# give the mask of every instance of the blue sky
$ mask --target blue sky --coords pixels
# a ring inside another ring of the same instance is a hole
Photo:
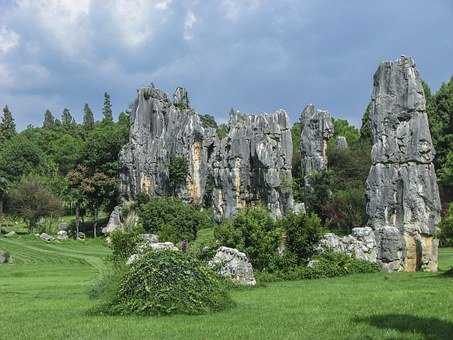
[[[306,104],[311,103],[328,110],[339,118],[345,118],[358,125],[370,97],[373,73],[382,60],[394,59],[402,54],[414,56],[423,78],[435,89],[453,75],[453,0],[379,0],[128,0],[17,0],[0,0],[0,105],[9,104],[21,129],[29,124],[40,125],[44,111],[48,108],[56,115],[60,115],[64,107],[68,107],[79,121],[84,103],[89,103],[99,118],[105,90],[111,94],[115,113],[125,110],[134,99],[138,86],[151,83],[172,93],[178,85],[188,89],[192,105],[198,112],[213,114],[220,121],[225,120],[231,107],[244,112],[267,112],[282,108],[288,111],[292,120],[296,120]]]

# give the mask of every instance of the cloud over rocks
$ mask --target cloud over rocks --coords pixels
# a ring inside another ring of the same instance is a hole
[[[83,105],[87,101],[100,116],[103,91],[111,93],[115,113],[125,109],[134,96],[137,87],[152,82],[170,92],[178,85],[187,86],[193,104],[199,111],[213,114],[222,120],[231,106],[244,111],[269,111],[282,107],[289,111],[294,120],[306,103],[314,102],[340,116],[358,123],[369,98],[371,89],[371,76],[380,60],[397,58],[400,54],[414,55],[425,79],[435,88],[452,74],[453,66],[453,44],[448,34],[453,16],[453,7],[449,0],[441,0],[431,3],[420,0],[411,1],[370,3],[354,0],[341,4],[326,0],[307,1],[233,0],[206,1],[196,0],[111,0],[102,2],[91,0],[30,0],[0,1],[0,105],[8,104],[12,109],[21,128],[30,123],[39,125],[46,107],[58,114],[68,106],[79,119]]]

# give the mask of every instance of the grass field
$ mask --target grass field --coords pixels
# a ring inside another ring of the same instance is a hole
[[[48,244],[26,236],[19,239],[0,239],[0,249],[8,249],[15,258],[15,265],[0,265],[0,339],[302,339],[453,339],[453,278],[446,278],[439,274],[423,273],[365,274],[333,279],[274,283],[261,288],[236,290],[232,294],[237,306],[229,310],[209,315],[149,318],[137,317],[105,317],[88,315],[87,311],[94,303],[87,298],[87,290],[103,266],[103,259],[109,252],[101,240],[72,241]],[[441,249],[440,268],[444,270],[453,265],[453,249]]]

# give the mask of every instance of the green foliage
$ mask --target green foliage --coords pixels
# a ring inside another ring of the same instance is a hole
[[[169,184],[171,191],[175,194],[178,188],[185,183],[188,173],[188,163],[186,159],[182,156],[177,155],[170,158],[169,169]]]
[[[372,104],[371,101],[368,105],[362,118],[362,124],[360,130],[360,140],[365,143],[372,144],[372,136],[371,123],[370,116],[372,108]]]
[[[193,314],[201,314],[221,310],[232,304],[224,283],[215,273],[204,264],[182,252],[170,251],[148,251],[143,257],[131,264],[124,274],[119,276],[118,282],[114,277],[110,284],[114,287],[109,295],[95,311],[105,314],[114,314],[127,315],[131,314],[146,315]]]
[[[67,108],[66,107],[63,111],[61,118],[61,123],[63,128],[69,129],[73,128],[76,124],[74,119],[69,109]]]
[[[44,185],[41,178],[30,175],[29,176],[23,177],[16,187],[10,190],[8,194],[12,210],[27,221],[30,233],[33,232],[33,229],[40,218],[42,217],[60,214],[62,205],[60,200],[49,190]]]
[[[90,130],[94,128],[95,123],[94,119],[94,115],[91,109],[87,103],[85,103],[83,110],[84,113],[83,118],[83,126],[86,130]]]
[[[203,126],[205,127],[217,129],[218,127],[217,123],[215,120],[214,116],[207,114],[203,115],[200,115],[200,118]]]
[[[44,115],[43,128],[46,129],[50,129],[54,127],[55,123],[55,119],[53,115],[50,110],[46,110]]]
[[[239,213],[216,228],[214,233],[215,237],[219,244],[237,249],[250,257],[253,267],[260,270],[270,267],[272,262],[276,256],[278,246],[281,239],[282,231],[276,224],[274,220],[266,209],[261,207],[254,207],[241,210]]]
[[[113,118],[112,107],[110,96],[106,91],[104,94],[103,117],[103,122],[108,123],[113,122]]]
[[[297,264],[305,264],[316,252],[316,248],[317,244],[323,235],[323,231],[320,219],[314,214],[298,214],[290,213],[280,222],[285,232],[286,238],[286,244],[287,250],[290,254],[294,255],[297,262]]]
[[[337,119],[333,118],[334,130],[334,135],[332,139],[331,137],[331,142],[334,143],[337,136],[342,136],[346,137],[346,139],[349,145],[351,145],[355,143],[359,140],[360,136],[360,132],[355,126],[351,125],[350,125],[348,121],[343,119]]]
[[[29,139],[19,134],[5,142],[0,150],[0,176],[4,177],[11,183],[17,182],[24,175],[26,175],[32,172],[38,174],[48,174],[52,172],[53,165],[49,164],[49,160],[41,149]]]
[[[216,134],[218,138],[222,139],[227,137],[229,133],[229,126],[227,124],[221,123],[223,124],[218,125],[218,127],[216,131]]]
[[[290,267],[271,273],[269,272],[257,273],[257,277],[258,281],[265,282],[288,280],[303,280],[338,277],[351,274],[366,273],[372,273],[380,271],[378,265],[372,263],[367,261],[356,259],[343,253],[335,252],[325,252],[313,258],[313,265],[309,266],[302,266]]]
[[[72,169],[76,166],[79,160],[82,151],[84,147],[83,141],[79,138],[74,137],[67,133],[63,133],[65,134],[60,134],[53,139],[49,141],[51,151],[50,151],[52,159],[58,168],[59,174],[64,176]]]
[[[304,200],[307,210],[315,212],[319,216],[321,217],[324,222],[325,218],[323,214],[323,210],[326,205],[331,198],[332,194],[333,175],[334,176],[333,172],[329,170],[321,172],[314,172],[308,176],[308,180],[310,184],[310,187],[304,189]]]
[[[178,199],[170,197],[154,197],[146,204],[139,206],[138,213],[144,229],[148,232],[158,234],[161,241],[170,241],[174,243],[184,240],[195,240],[198,230],[206,228],[213,227],[214,224],[212,215],[208,212],[184,203]]]
[[[136,228],[129,230],[117,229],[110,234],[110,247],[112,250],[112,259],[116,264],[121,263],[125,263],[128,258],[132,255],[136,253],[136,248],[139,243],[143,240],[141,236],[143,232],[142,228]]]
[[[446,212],[442,218],[442,219],[438,227],[440,230],[439,236],[440,246],[449,247],[453,247],[453,203],[450,203]]]
[[[341,234],[350,234],[353,227],[361,227],[365,225],[367,221],[365,191],[363,186],[353,187],[348,190],[341,190],[334,192],[332,196],[323,208],[323,215],[325,218],[325,224],[329,229]]]
[[[0,145],[6,141],[10,140],[10,139],[16,135],[16,127],[14,119],[11,112],[8,107],[7,104],[3,109],[3,115],[0,124]]]

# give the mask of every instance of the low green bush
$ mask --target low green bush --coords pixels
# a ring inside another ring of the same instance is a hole
[[[440,246],[445,247],[453,247],[453,203],[449,203],[448,209],[446,213],[442,218],[441,222],[439,224],[439,231],[440,229],[439,236]]]
[[[286,249],[291,254],[286,256],[293,262],[296,262],[298,265],[306,263],[316,252],[317,245],[323,235],[323,229],[321,223],[321,221],[316,214],[312,213],[306,214],[299,214],[289,213],[280,223],[286,235]]]
[[[241,210],[239,213],[219,226],[214,231],[215,237],[219,244],[229,247],[235,248],[249,256],[254,269],[260,270],[269,269],[275,259],[280,240],[281,240],[282,230],[278,228],[276,223],[272,217],[266,209],[261,207],[253,207]]]
[[[316,279],[343,276],[350,274],[379,272],[379,266],[368,261],[357,259],[342,253],[336,252],[325,252],[322,254],[314,257],[313,265],[309,266],[300,266],[288,267],[279,271],[271,272],[265,272],[257,273],[257,279],[263,282],[267,282],[289,280]]]
[[[169,241],[175,244],[182,240],[186,240],[190,241],[196,238],[198,230],[214,226],[214,221],[212,216],[208,210],[201,210],[195,207],[185,203],[178,199],[170,197],[153,197],[149,202],[139,206],[138,213],[145,231],[151,233],[158,234],[161,241]]]
[[[124,263],[132,254],[136,253],[136,248],[139,243],[143,240],[141,236],[144,230],[138,227],[131,230],[123,229],[118,229],[114,231],[110,234],[110,246],[112,250],[112,258],[114,262],[119,263]]]
[[[204,264],[185,253],[176,251],[149,251],[139,259],[128,266],[124,272],[117,272],[99,284],[92,295],[101,299],[100,303],[94,308],[92,312],[104,314],[128,315],[132,314],[143,315],[194,314],[198,314],[221,310],[232,304],[225,282],[212,270]]]

